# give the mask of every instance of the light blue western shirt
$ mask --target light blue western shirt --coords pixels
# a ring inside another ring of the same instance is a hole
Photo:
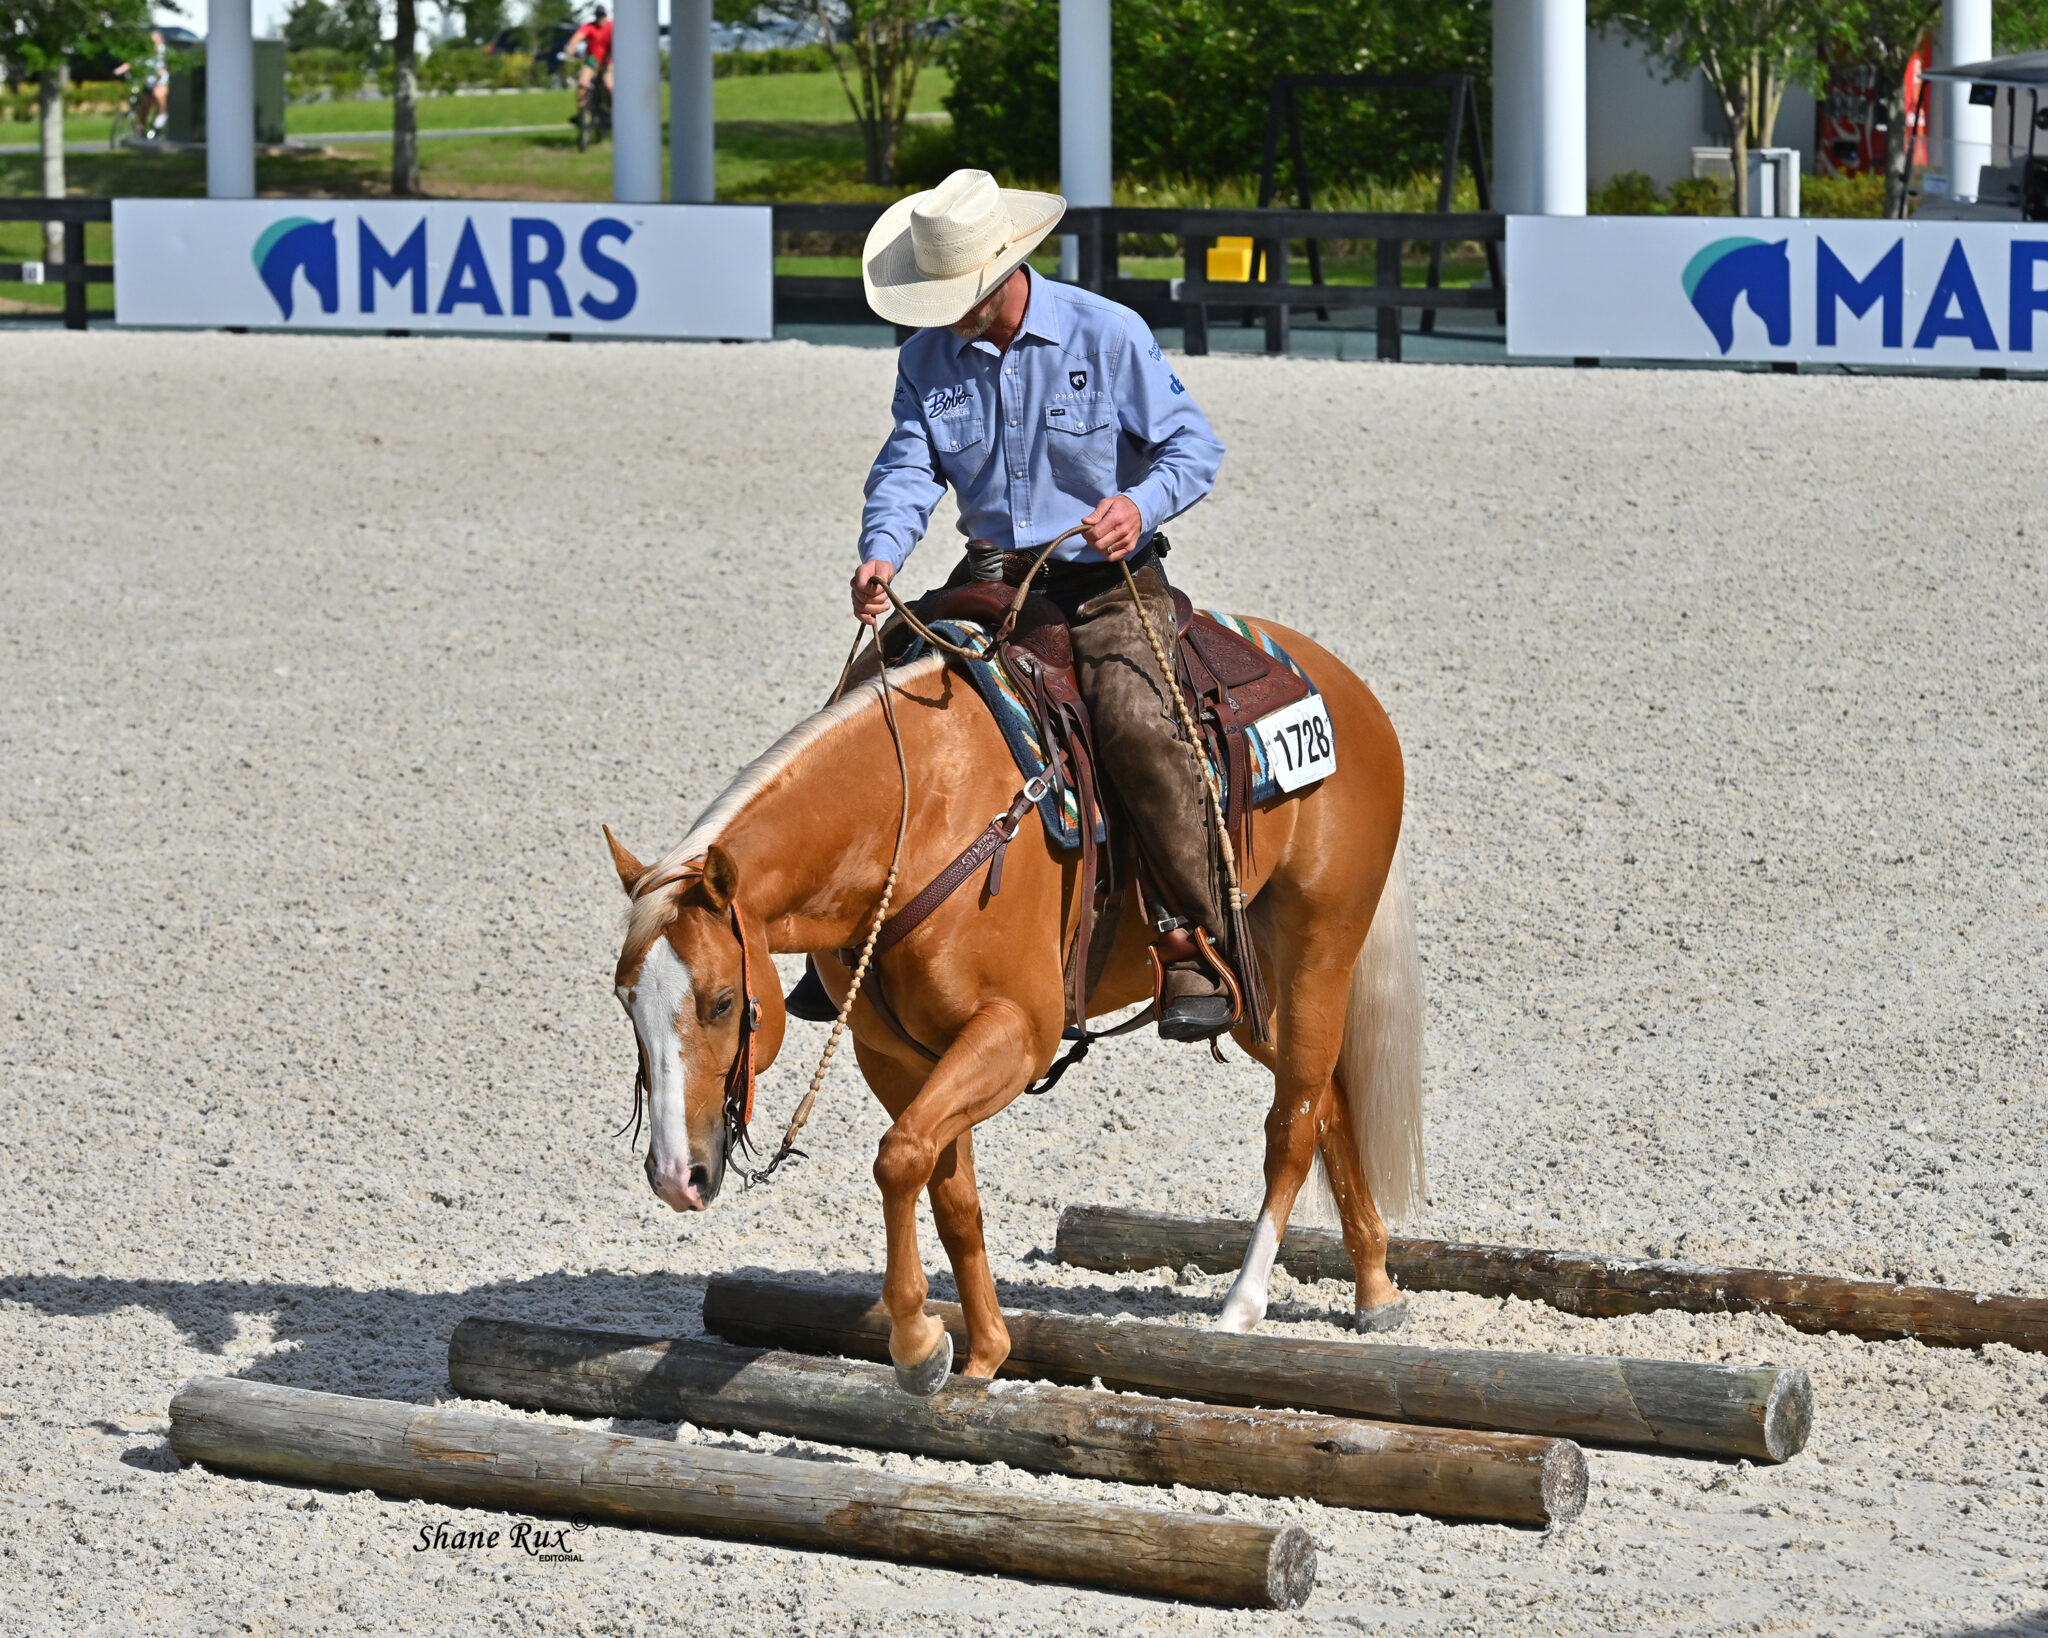
[[[862,561],[883,560],[899,568],[917,544],[948,484],[957,491],[962,535],[1008,550],[1034,552],[1087,516],[1102,499],[1121,492],[1139,508],[1145,537],[1199,501],[1214,484],[1224,449],[1138,315],[1082,288],[1048,281],[1032,271],[1025,319],[1006,354],[985,339],[963,341],[946,327],[920,330],[900,348],[892,429],[868,477],[860,543]],[[1078,535],[1058,548],[1058,558],[1100,562],[1100,555]]]

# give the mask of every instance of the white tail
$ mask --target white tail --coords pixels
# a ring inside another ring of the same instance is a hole
[[[1337,1077],[1364,1174],[1380,1214],[1390,1226],[1401,1226],[1423,1204],[1425,1189],[1423,1098],[1423,999],[1413,906],[1398,845],[1367,939],[1353,968]]]

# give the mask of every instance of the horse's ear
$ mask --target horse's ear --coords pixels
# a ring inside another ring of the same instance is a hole
[[[636,883],[644,873],[644,866],[618,839],[607,826],[603,826],[603,832],[623,888],[630,898]]]
[[[731,904],[739,889],[739,872],[736,864],[726,851],[714,843],[707,849],[702,869],[702,889],[714,913],[723,913]]]

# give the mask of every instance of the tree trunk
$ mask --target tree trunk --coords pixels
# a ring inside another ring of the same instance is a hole
[[[47,198],[63,198],[67,193],[64,152],[64,94],[68,81],[68,64],[60,64],[43,72],[39,84],[39,133],[43,196]],[[61,222],[49,221],[43,224],[44,260],[52,264],[63,260],[63,228]]]
[[[394,55],[395,73],[393,123],[394,150],[391,189],[395,197],[417,197],[422,193],[417,150],[415,49],[417,28],[416,0],[396,0]]]
[[[1909,129],[1902,73],[1890,77],[1884,101],[1886,127],[1884,215],[1888,219],[1902,218],[1910,184],[1915,131]]]
[[[1733,209],[1737,218],[1749,215],[1749,183],[1747,167],[1748,149],[1747,112],[1746,108],[1739,117],[1731,118],[1731,159],[1734,186]]]

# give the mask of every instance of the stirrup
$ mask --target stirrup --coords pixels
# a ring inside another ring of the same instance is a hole
[[[1153,1006],[1159,1018],[1159,1031],[1164,1040],[1207,1040],[1217,1061],[1224,1061],[1216,1040],[1242,1022],[1245,1014],[1242,991],[1229,965],[1218,956],[1204,929],[1182,925],[1171,928],[1147,950],[1155,971]],[[1213,1027],[1203,1019],[1199,1033],[1181,1034],[1170,1031],[1173,1020],[1163,993],[1168,964],[1193,960],[1205,963],[1216,977],[1229,1006],[1228,1017]]]

